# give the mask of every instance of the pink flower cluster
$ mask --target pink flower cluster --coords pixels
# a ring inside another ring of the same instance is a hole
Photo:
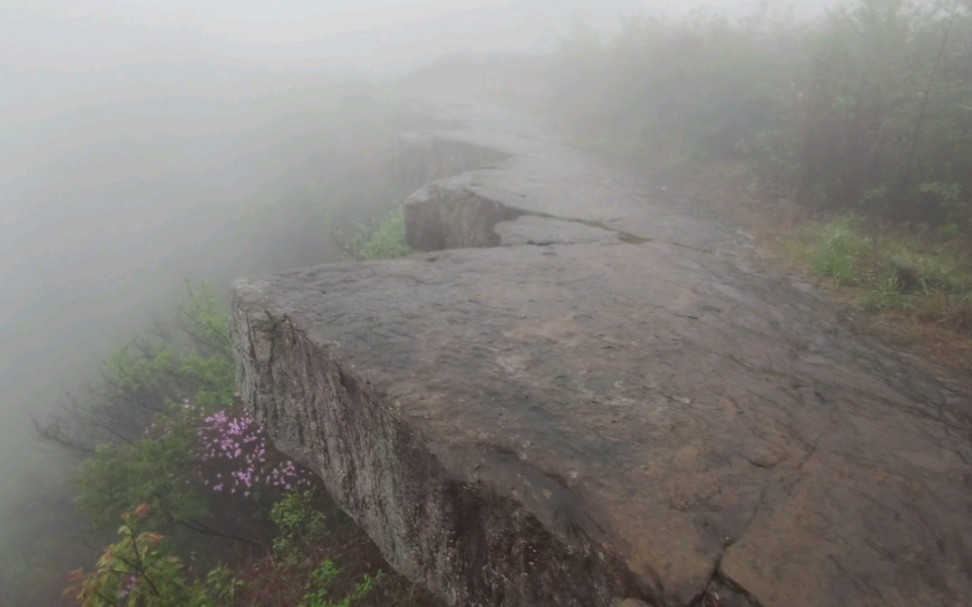
[[[201,458],[203,465],[204,484],[217,493],[225,492],[249,497],[255,489],[265,487],[288,491],[298,487],[309,487],[311,483],[310,473],[276,451],[268,443],[265,431],[248,411],[234,409],[221,411],[204,418],[197,432],[202,450]]]

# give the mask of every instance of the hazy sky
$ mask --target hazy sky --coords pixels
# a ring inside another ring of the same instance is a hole
[[[259,62],[289,66],[354,68],[381,67],[393,68],[443,52],[469,51],[538,50],[551,42],[551,31],[563,30],[571,19],[578,16],[602,26],[618,22],[618,15],[643,9],[672,10],[699,4],[742,11],[759,4],[758,0],[709,0],[702,2],[663,0],[299,0],[276,2],[263,0],[0,0],[0,66],[17,71],[44,69],[86,70],[137,62],[174,62],[188,60]],[[820,5],[828,0],[776,0],[772,4]]]
[[[569,14],[572,9],[596,15],[608,4],[613,15],[637,5],[639,0],[612,0],[594,5],[596,10],[585,10],[582,2],[538,0],[475,0],[463,2],[440,0],[346,0],[273,2],[249,0],[169,0],[162,2],[139,0],[28,0],[14,4],[4,17],[4,53],[20,66],[94,68],[134,61],[178,60],[195,57],[253,60],[354,67],[393,60],[407,60],[442,51],[522,49],[537,45],[557,17]]]

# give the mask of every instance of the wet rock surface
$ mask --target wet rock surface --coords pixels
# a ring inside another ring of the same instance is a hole
[[[433,164],[435,139],[453,156],[439,164],[465,171],[425,186],[410,199],[405,213],[413,246],[434,251],[395,261],[333,264],[238,282],[234,296],[234,328],[241,390],[284,450],[319,472],[339,503],[362,524],[394,567],[457,605],[613,605],[626,598],[658,605],[718,604],[714,588],[732,588],[732,602],[770,606],[965,605],[972,593],[972,398],[958,386],[841,325],[835,307],[749,260],[747,239],[711,208],[678,199],[566,148],[544,142],[540,134],[495,113],[470,116],[468,129],[422,135],[413,162]],[[462,150],[479,150],[462,162]]]

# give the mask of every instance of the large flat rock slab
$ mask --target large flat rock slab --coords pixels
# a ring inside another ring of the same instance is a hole
[[[969,393],[841,325],[833,307],[748,262],[738,233],[700,208],[671,200],[574,152],[533,139],[498,136],[478,143],[475,131],[441,136],[499,151],[494,166],[438,181],[412,198],[410,235],[419,247],[488,247],[433,252],[393,261],[328,265],[239,282],[234,293],[234,328],[243,397],[268,425],[278,446],[318,472],[341,505],[360,522],[395,567],[457,605],[610,605],[623,597],[660,605],[690,605],[708,590],[734,587],[733,599],[769,607],[967,605],[972,594],[972,430]]]

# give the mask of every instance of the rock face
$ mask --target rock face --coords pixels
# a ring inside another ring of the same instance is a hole
[[[767,607],[967,605],[972,592],[972,398],[960,388],[843,327],[833,306],[748,261],[747,239],[711,210],[669,196],[516,126],[519,135],[503,135],[503,119],[486,113],[469,118],[469,129],[415,137],[421,148],[410,160],[433,168],[406,167],[408,174],[442,178],[416,192],[405,209],[412,246],[432,252],[394,261],[328,265],[238,282],[232,311],[243,397],[270,429],[278,446],[319,473],[339,503],[363,526],[398,570],[459,606],[609,606],[630,598],[656,605],[760,604]],[[441,139],[449,158],[437,161],[434,141]],[[444,178],[441,166],[460,172]]]

